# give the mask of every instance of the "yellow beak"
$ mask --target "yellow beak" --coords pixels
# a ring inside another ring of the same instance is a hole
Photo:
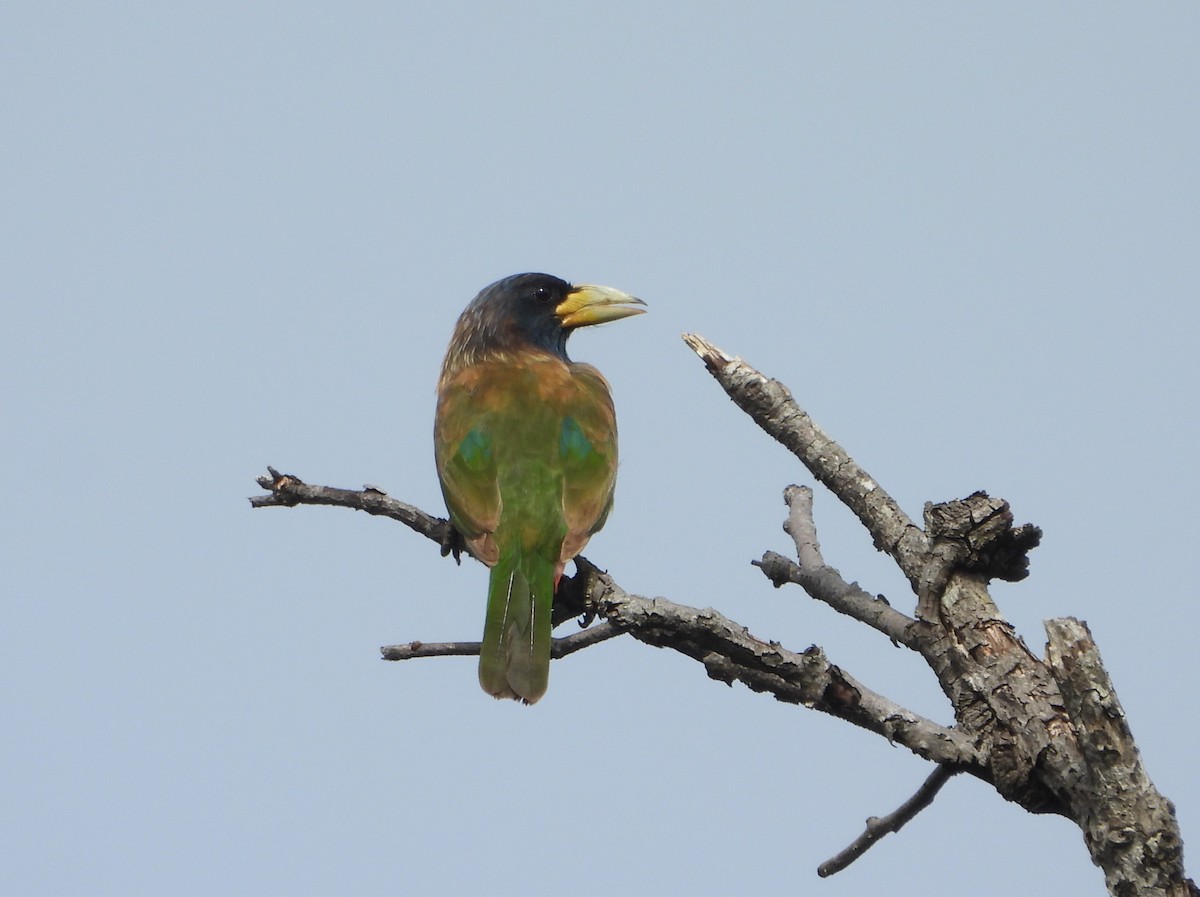
[[[573,287],[571,291],[555,310],[562,326],[567,329],[603,323],[645,313],[645,306],[643,301],[613,288],[598,285],[582,284]]]

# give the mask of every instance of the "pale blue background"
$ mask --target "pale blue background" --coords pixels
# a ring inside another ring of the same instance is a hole
[[[1102,893],[1077,829],[1061,818],[1029,816],[974,780],[954,780],[931,809],[834,880],[818,881],[814,868],[915,789],[928,765],[847,724],[709,681],[697,663],[628,641],[611,642],[555,665],[549,696],[533,710],[485,698],[469,658],[385,665],[379,644],[479,636],[486,571],[452,564],[403,526],[337,509],[251,510],[245,500],[268,462],[319,484],[371,484],[441,514],[429,440],[436,372],[455,316],[483,284],[528,268],[621,287],[648,300],[650,315],[576,336],[571,350],[609,375],[621,415],[623,460],[616,512],[587,553],[629,590],[715,608],[796,650],[818,642],[848,671],[911,708],[949,722],[948,706],[919,659],[791,589],[775,591],[749,563],[766,549],[786,550],[781,488],[808,475],[732,406],[677,337],[694,329],[776,377],[910,510],[986,487],[1047,531],[1026,583],[995,588],[1003,610],[1040,653],[1043,618],[1073,613],[1090,621],[1157,786],[1177,802],[1194,869],[1200,855],[1200,780],[1195,769],[1197,521],[1200,5],[1193,4],[343,3],[11,3],[0,15],[0,224],[3,620],[0,634],[0,893],[15,895],[665,894]],[[849,515],[821,492],[816,506],[828,561],[908,610],[913,598]]]

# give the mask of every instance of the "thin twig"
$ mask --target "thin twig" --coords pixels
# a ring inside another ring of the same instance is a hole
[[[885,633],[895,644],[902,644],[914,650],[920,650],[913,625],[916,621],[896,610],[881,596],[873,596],[854,583],[847,583],[838,570],[825,564],[819,545],[813,510],[813,492],[806,486],[790,485],[783,490],[788,513],[782,528],[793,538],[799,565],[773,552],[767,552],[760,561],[751,562],[761,569],[777,588],[788,582],[801,585],[811,597],[826,603],[836,610]]]
[[[588,647],[624,634],[622,630],[610,623],[601,623],[563,637],[554,639],[552,643],[551,654],[552,658],[557,659],[564,657]]]
[[[414,641],[409,643],[386,646],[380,648],[383,659],[390,661],[400,661],[426,657],[445,656],[476,656],[480,653],[481,643],[477,641],[451,642],[439,642],[435,643]]]
[[[333,487],[308,485],[293,475],[281,473],[268,465],[268,475],[257,478],[256,482],[270,494],[250,497],[249,501],[253,508],[274,507],[291,507],[300,504],[340,506],[396,520],[438,543],[446,543],[450,523],[446,520],[426,513],[412,505],[396,500],[375,486],[367,486],[360,490],[350,490]]]
[[[815,569],[802,568],[792,561],[774,552],[766,552],[761,560],[752,562],[778,587],[789,582],[799,585],[814,599],[824,602],[837,611],[866,624],[887,636],[894,642],[917,651],[923,647],[915,619],[895,609],[883,598],[870,594],[854,583],[847,583],[836,569],[828,566]]]
[[[817,872],[820,877],[828,877],[846,868],[886,834],[897,832],[908,822],[931,803],[942,786],[959,770],[939,764],[912,796],[893,812],[884,817],[871,817],[867,819],[865,831],[845,849],[819,866]]]
[[[799,565],[804,568],[820,568],[825,566],[818,539],[813,511],[813,490],[809,487],[792,484],[784,489],[784,498],[790,512],[782,528],[793,538]]]
[[[477,641],[445,642],[428,642],[415,641],[408,643],[380,647],[383,660],[399,661],[438,656],[478,656],[482,644]],[[607,622],[563,637],[552,639],[551,658],[558,659],[623,634],[622,630]]]

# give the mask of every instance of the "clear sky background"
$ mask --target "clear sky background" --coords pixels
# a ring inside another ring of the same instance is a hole
[[[1193,875],[1200,871],[1200,779],[1195,768],[1197,559],[1200,185],[1200,5],[1009,4],[617,3],[22,3],[0,11],[0,376],[4,481],[0,515],[4,619],[0,634],[0,893],[15,895],[649,894],[1102,893],[1103,881],[1070,822],[1025,814],[973,779],[955,779],[916,821],[830,881],[814,868],[911,793],[930,771],[925,762],[839,721],[710,681],[692,660],[620,639],[554,664],[549,695],[533,709],[487,699],[469,657],[384,664],[378,645],[480,636],[487,571],[441,559],[434,545],[390,521],[330,508],[249,509],[267,463],[319,484],[377,487],[441,515],[430,442],[435,375],[457,313],[489,281],[526,269],[617,286],[647,300],[649,315],[576,335],[570,349],[610,377],[620,415],[623,459],[615,513],[587,552],[628,590],[714,608],[797,651],[817,642],[848,672],[914,710],[949,723],[951,711],[921,660],[791,589],[775,591],[749,562],[767,549],[784,550],[782,488],[809,475],[734,408],[678,337],[693,329],[778,379],[910,512],[984,487],[1046,530],[1027,581],[994,589],[1001,608],[1040,653],[1043,618],[1073,614],[1090,622],[1156,785],[1177,804]],[[828,561],[908,611],[914,598],[848,513],[819,491],[816,512]]]

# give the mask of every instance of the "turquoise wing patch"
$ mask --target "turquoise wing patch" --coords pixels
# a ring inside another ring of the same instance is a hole
[[[494,464],[491,438],[486,435],[479,429],[473,429],[463,438],[458,447],[458,454],[463,464],[469,471],[476,472],[486,470]]]
[[[563,420],[560,430],[560,457],[569,463],[576,463],[586,461],[596,452],[592,443],[587,437],[578,423],[573,417],[567,416]]]

